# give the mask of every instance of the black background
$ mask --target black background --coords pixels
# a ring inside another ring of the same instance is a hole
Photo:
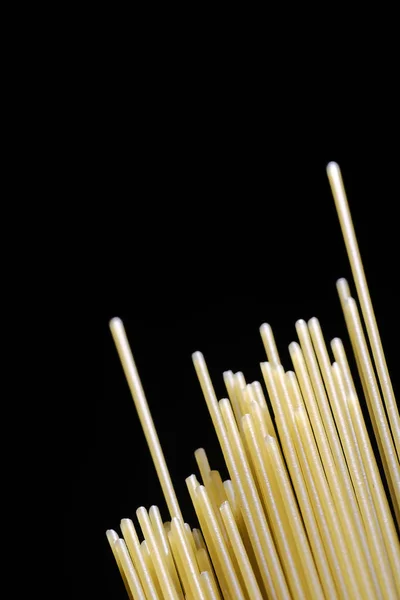
[[[395,392],[399,381],[396,361],[398,292],[397,287],[398,226],[397,215],[398,197],[395,156],[367,140],[339,145],[306,140],[306,133],[281,138],[279,147],[271,143],[266,132],[260,138],[249,121],[250,137],[236,131],[234,118],[222,132],[216,118],[212,131],[199,115],[191,115],[191,127],[181,118],[178,135],[174,118],[158,117],[168,123],[166,130],[143,124],[139,141],[132,138],[132,153],[129,140],[106,147],[106,170],[100,165],[97,174],[106,211],[97,258],[101,272],[101,288],[91,315],[96,335],[88,353],[99,352],[86,393],[72,397],[69,409],[73,424],[68,446],[70,487],[66,500],[66,565],[72,598],[125,598],[125,592],[105,536],[106,528],[118,529],[121,517],[135,518],[136,507],[158,505],[165,521],[169,516],[108,327],[109,319],[117,315],[123,319],[154,420],[185,519],[194,527],[196,521],[184,479],[197,470],[193,451],[205,446],[212,466],[227,475],[192,363],[191,353],[200,349],[205,356],[218,397],[226,396],[221,373],[226,369],[242,370],[248,382],[261,378],[259,362],[266,359],[258,329],[264,321],[272,325],[285,368],[290,368],[287,346],[295,337],[294,321],[318,316],[327,339],[340,336],[350,348],[335,286],[336,279],[345,275],[355,290],[325,169],[329,159],[340,163]],[[90,558],[84,559],[82,545],[90,552]],[[122,140],[123,131],[111,139]]]

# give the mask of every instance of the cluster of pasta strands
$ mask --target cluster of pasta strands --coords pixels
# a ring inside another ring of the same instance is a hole
[[[342,341],[337,338],[330,343],[334,359],[333,365],[317,318],[295,323],[299,342],[292,342],[289,347],[293,370],[285,372],[280,360],[271,327],[265,323],[260,330],[268,361],[260,365],[273,416],[259,382],[246,383],[243,373],[224,372],[223,376],[228,396],[218,402],[202,353],[193,354],[194,365],[218,438],[230,477],[223,482],[218,471],[211,469],[204,449],[197,449],[195,455],[201,478],[191,475],[186,482],[201,529],[192,528],[184,521],[122,323],[119,319],[112,319],[110,326],[165,497],[171,520],[164,523],[157,506],[137,509],[142,543],[131,519],[121,521],[122,538],[112,529],[106,533],[130,598],[137,600],[220,600],[303,599],[400,599],[400,547],[396,527],[400,525],[400,470],[399,463],[400,421],[364,273],[339,168],[334,162],[327,169],[349,257],[362,311],[361,315],[344,278],[338,281],[337,286],[362,386],[390,495],[392,513],[383,485]],[[372,354],[365,336],[362,315]]]

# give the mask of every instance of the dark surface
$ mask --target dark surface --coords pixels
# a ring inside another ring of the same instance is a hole
[[[334,282],[340,277],[348,277],[353,293],[354,286],[325,170],[328,161],[334,159],[341,164],[364,264],[396,393],[399,381],[396,359],[398,293],[397,288],[398,225],[396,167],[380,157],[378,151],[340,155],[307,152],[294,147],[286,152],[256,152],[227,140],[219,144],[218,131],[211,147],[190,142],[183,137],[174,146],[163,142],[163,135],[148,139],[132,162],[120,151],[110,152],[108,173],[100,172],[107,214],[101,241],[101,292],[93,321],[102,355],[91,376],[100,386],[70,400],[74,426],[70,441],[71,493],[67,500],[67,548],[75,549],[67,564],[74,598],[125,598],[125,592],[105,536],[106,528],[118,529],[121,517],[135,518],[136,507],[159,505],[164,521],[169,516],[108,327],[109,318],[118,315],[123,319],[184,516],[193,527],[196,521],[184,479],[197,470],[193,451],[203,445],[213,468],[220,469],[224,479],[227,475],[192,363],[190,353],[199,349],[205,355],[218,397],[226,396],[222,375],[223,370],[242,370],[248,382],[262,378],[258,362],[266,360],[258,330],[263,321],[272,325],[285,368],[290,368],[287,346],[295,337],[294,321],[318,316],[327,340],[339,335],[350,350]],[[86,537],[93,558],[85,568],[71,524]],[[101,588],[93,591],[93,577]]]

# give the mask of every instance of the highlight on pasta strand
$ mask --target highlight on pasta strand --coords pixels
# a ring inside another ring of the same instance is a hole
[[[194,352],[192,359],[230,477],[224,481],[210,463],[204,447],[194,451],[201,481],[193,474],[185,480],[200,528],[185,523],[121,319],[115,318],[109,324],[170,514],[164,522],[157,506],[137,508],[139,534],[130,518],[121,520],[121,537],[112,529],[106,534],[129,598],[136,600],[239,600],[342,599],[393,600],[400,598],[400,545],[398,533],[400,525],[400,424],[399,413],[390,378],[339,167],[331,162],[327,170],[355,283],[361,313],[345,279],[338,280],[337,288],[363,392],[358,396],[343,342],[337,337],[330,342],[334,361],[330,357],[319,320],[296,321],[297,340],[288,345],[294,370],[284,371],[270,324],[265,323],[259,328],[268,361],[260,363],[265,389],[259,380],[248,384],[242,372],[224,371],[223,376],[228,398],[217,399],[203,354]],[[374,454],[363,412],[364,402],[367,408],[380,456]]]

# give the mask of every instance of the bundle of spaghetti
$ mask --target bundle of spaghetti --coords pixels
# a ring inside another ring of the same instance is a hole
[[[339,167],[331,162],[327,169],[352,269],[361,308],[361,314],[345,279],[338,280],[337,287],[364,395],[358,396],[343,343],[336,337],[330,344],[334,359],[332,364],[319,321],[314,317],[308,323],[300,319],[295,326],[299,341],[288,345],[294,370],[284,371],[271,327],[263,323],[260,330],[268,361],[260,363],[265,389],[258,381],[247,383],[243,373],[223,372],[228,397],[218,401],[202,353],[193,353],[193,362],[218,439],[230,478],[223,482],[219,471],[212,469],[203,447],[194,452],[201,479],[192,474],[186,481],[200,528],[192,528],[184,521],[121,319],[112,319],[110,326],[156,469],[171,519],[163,523],[158,507],[139,508],[136,514],[141,530],[138,534],[132,519],[123,519],[121,523],[122,538],[112,529],[106,533],[130,598],[137,600],[172,600],[351,599],[400,599],[400,545],[397,531],[400,523],[399,415],[370,298]],[[379,452],[378,463],[373,451],[362,409],[363,401],[367,406]],[[381,471],[390,491],[386,496]]]

